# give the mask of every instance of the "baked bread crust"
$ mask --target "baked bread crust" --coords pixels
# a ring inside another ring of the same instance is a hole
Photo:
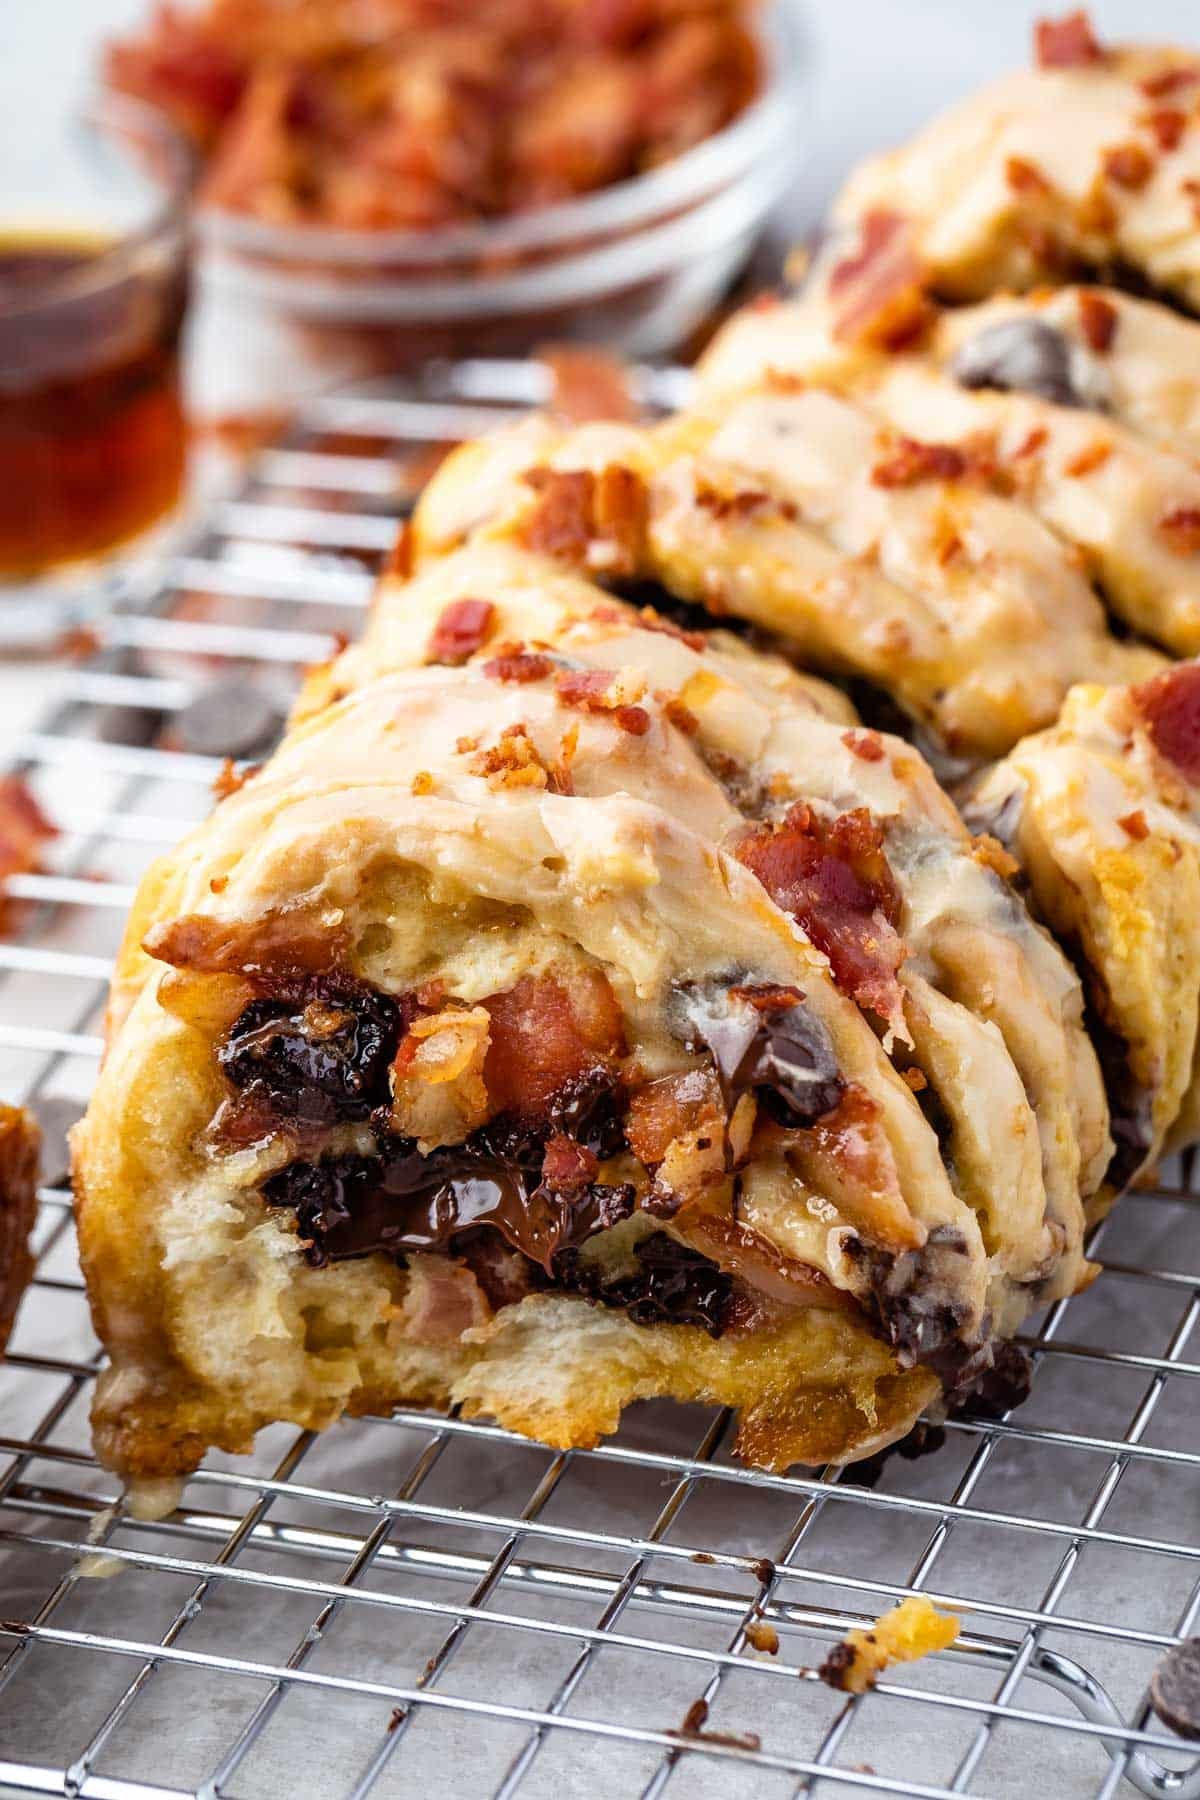
[[[1029,1309],[1084,1282],[1083,1221],[1111,1153],[1100,1074],[1083,1031],[1079,981],[1009,887],[997,847],[975,844],[917,752],[901,741],[857,730],[842,695],[719,632],[709,639],[615,602],[580,575],[511,542],[481,543],[384,582],[363,642],[311,677],[280,751],[146,878],[117,968],[109,1050],[92,1105],[73,1142],[81,1244],[97,1328],[113,1362],[99,1384],[94,1423],[102,1459],[137,1479],[187,1471],[211,1444],[241,1451],[270,1420],[322,1427],[342,1414],[451,1400],[559,1445],[595,1443],[631,1400],[658,1393],[737,1406],[740,1454],[767,1467],[864,1455],[904,1433],[929,1402],[986,1378],[997,1346]],[[328,1213],[298,1211],[279,1181],[378,1178],[383,1158],[457,1154],[503,1097],[518,1117],[562,1027],[563,1006],[595,1049],[623,1124],[575,1198],[619,1193],[627,1216],[588,1232],[510,1297],[483,1288],[452,1234],[431,1249],[328,1251]],[[289,1031],[288,1055],[343,1029],[346,1009],[381,997],[406,1019],[388,1079],[387,1129],[360,1113],[315,1125],[227,1072]],[[722,1315],[654,1315],[619,1287],[660,1239],[728,1296]],[[758,1072],[723,1086],[720,1021],[764,1044],[758,1015],[804,1037],[799,1062],[735,1061]],[[814,911],[795,859],[832,885]],[[794,1098],[767,1103],[786,1066]],[[520,1055],[498,1056],[514,1028]]]
[[[36,1194],[40,1132],[31,1114],[23,1108],[0,1104],[0,1356],[5,1351],[19,1305],[34,1269],[29,1240],[36,1214]]]
[[[1118,1152],[1108,1179],[1112,1192],[1152,1166],[1165,1149],[1194,1139],[1200,1118],[1197,1076],[1200,1005],[1200,666],[1191,661],[1135,688],[1073,689],[1056,726],[1026,741],[973,785],[965,806],[968,820],[1001,836],[1025,869],[1037,907],[1060,941],[1073,946],[1089,987],[1093,1037],[1102,1047]]]

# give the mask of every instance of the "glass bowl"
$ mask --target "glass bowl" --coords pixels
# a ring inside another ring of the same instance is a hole
[[[794,181],[803,151],[804,104],[811,61],[802,11],[794,0],[777,0],[761,21],[764,79],[758,97],[726,128],[654,171],[582,198],[506,219],[421,231],[356,231],[278,226],[211,206],[196,215],[201,311],[196,348],[196,404],[205,415],[275,409],[329,381],[407,368],[432,357],[523,354],[548,341],[596,341],[626,356],[659,356],[680,345],[719,303],[744,265],[770,212]]]

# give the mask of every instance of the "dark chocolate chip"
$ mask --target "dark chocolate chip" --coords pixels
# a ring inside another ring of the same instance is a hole
[[[667,1009],[670,1028],[691,1051],[710,1050],[729,1101],[748,1089],[754,1090],[771,1116],[786,1126],[802,1127],[829,1113],[839,1103],[845,1091],[828,1030],[802,1001],[761,1011],[749,1001],[755,989],[733,973],[702,982],[682,984],[672,995]]]
[[[264,999],[252,1001],[235,1020],[217,1054],[225,1075],[238,1090],[265,1096],[278,1116],[316,1123],[363,1120],[388,1100],[388,1068],[402,1037],[402,1009],[389,997],[361,989],[340,994],[330,991],[299,1006],[287,1001]]]
[[[1076,406],[1086,403],[1073,383],[1071,368],[1071,347],[1062,333],[1041,319],[1018,317],[991,324],[961,346],[952,363],[952,374],[960,384],[970,389],[988,388],[1029,393],[1058,404]]]
[[[255,683],[240,677],[233,677],[207,686],[175,716],[175,730],[182,748],[195,754],[239,759],[262,753],[274,743],[280,732],[282,721],[274,705]]]
[[[583,1263],[577,1254],[567,1253],[556,1259],[554,1275],[560,1284],[609,1309],[624,1309],[634,1323],[645,1326],[665,1323],[698,1325],[716,1339],[723,1332],[733,1279],[707,1258],[660,1231],[640,1241],[635,1252],[639,1266],[637,1273],[610,1279]]]
[[[1171,1730],[1188,1739],[1200,1739],[1200,1637],[1191,1637],[1174,1646],[1162,1657],[1151,1678],[1150,1689],[1151,1703],[1156,1714]]]

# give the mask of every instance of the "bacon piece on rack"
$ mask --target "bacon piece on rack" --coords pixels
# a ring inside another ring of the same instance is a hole
[[[1101,62],[1105,54],[1095,35],[1086,9],[1078,9],[1057,20],[1043,19],[1035,22],[1035,57],[1038,68],[1053,69],[1083,67]]]
[[[495,614],[494,604],[486,600],[464,598],[450,603],[442,610],[428,644],[427,657],[430,662],[455,666],[465,663],[482,645],[491,629]]]
[[[901,214],[876,208],[863,216],[857,249],[834,265],[829,278],[829,290],[834,303],[834,336],[840,340],[896,350],[915,340],[932,315],[925,291],[924,271],[916,254],[911,223]]]
[[[899,1019],[901,999],[897,976],[906,949],[895,928],[900,914],[900,893],[884,852],[882,831],[867,809],[861,808],[828,819],[803,803],[793,806],[779,823],[755,828],[735,846],[735,854],[755,874],[777,905],[798,921],[813,944],[827,956],[836,980],[859,1004],[894,1022]]]
[[[1132,698],[1145,722],[1148,733],[1157,751],[1190,781],[1200,783],[1200,663],[1188,662],[1167,670],[1134,688]]]
[[[0,933],[12,925],[12,905],[4,897],[3,884],[14,875],[31,873],[39,867],[43,846],[58,834],[22,776],[10,775],[0,779]]]
[[[551,976],[525,975],[513,988],[484,1002],[492,1022],[483,1078],[494,1110],[512,1112],[525,1123],[541,1123],[553,1098],[565,1085],[592,1070],[611,1064],[624,1050],[623,1020],[616,998],[605,976],[598,971],[585,971],[573,976],[569,987]]]

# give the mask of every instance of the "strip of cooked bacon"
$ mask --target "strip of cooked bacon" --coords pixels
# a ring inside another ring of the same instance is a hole
[[[1200,782],[1200,663],[1188,662],[1167,670],[1134,688],[1132,694],[1156,750],[1192,782]]]
[[[1092,28],[1088,12],[1084,9],[1078,9],[1057,20],[1042,19],[1035,23],[1035,56],[1038,67],[1045,69],[1080,67],[1102,62],[1104,54]]]
[[[491,629],[495,615],[495,607],[491,601],[469,598],[463,598],[450,603],[442,610],[430,639],[427,651],[428,660],[438,664],[461,665],[479,650]]]
[[[49,819],[24,779],[16,774],[0,778],[0,885],[14,875],[29,873],[39,868],[43,846],[57,835],[57,829]],[[11,924],[11,906],[0,889],[0,930],[8,929]]]
[[[864,214],[857,249],[833,266],[828,285],[835,304],[834,333],[838,339],[896,350],[915,340],[932,315],[924,290],[924,272],[915,250],[911,223],[900,214],[879,209]]]
[[[735,855],[756,875],[777,905],[798,921],[813,944],[828,956],[836,981],[861,1004],[895,1024],[900,1019],[901,995],[896,977],[906,949],[895,928],[900,913],[900,893],[884,852],[882,831],[867,809],[860,808],[829,819],[803,803],[793,806],[779,823],[752,828],[735,846]]]
[[[551,976],[526,975],[511,989],[484,1002],[491,1019],[490,1039],[483,1079],[494,1111],[510,1111],[528,1124],[544,1120],[550,1101],[569,1083],[595,1068],[609,1065],[624,1052],[623,1018],[612,988],[600,970],[573,973],[569,987]]]

